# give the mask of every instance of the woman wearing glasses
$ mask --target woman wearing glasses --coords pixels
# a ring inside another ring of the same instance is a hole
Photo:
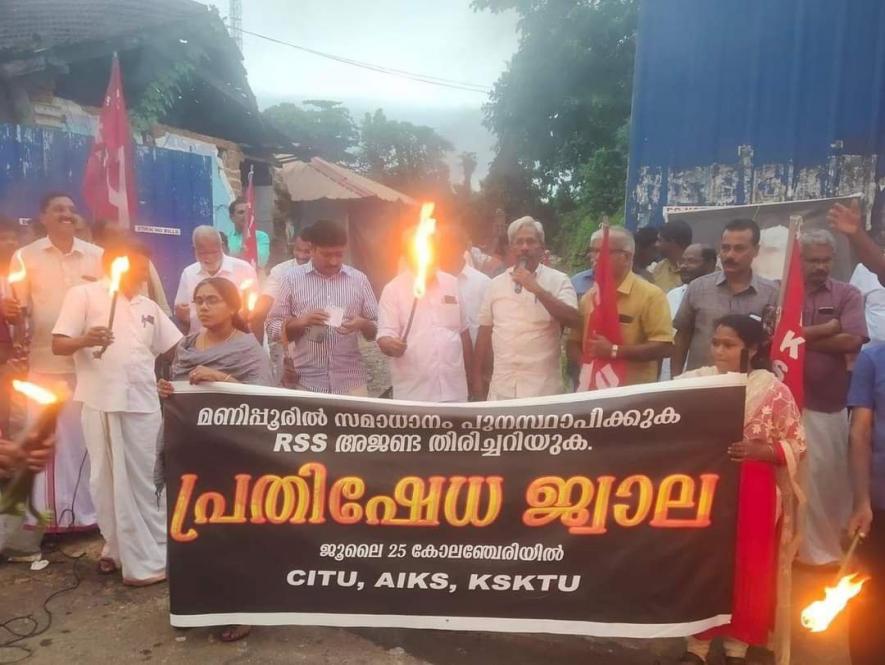
[[[161,397],[167,398],[174,394],[174,387],[171,381],[187,381],[192,384],[208,382],[227,382],[260,385],[273,385],[269,358],[240,316],[241,304],[240,294],[235,284],[225,278],[213,277],[202,280],[195,288],[193,302],[202,329],[198,332],[192,333],[179,342],[171,369],[170,380],[159,380],[158,389]],[[251,630],[250,626],[235,625],[225,627],[220,634],[220,639],[227,642],[239,640],[247,636]]]

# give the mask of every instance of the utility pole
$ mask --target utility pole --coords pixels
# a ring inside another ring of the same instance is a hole
[[[230,29],[233,38],[239,49],[242,55],[243,51],[242,14],[242,0],[230,0],[229,8],[230,20]]]

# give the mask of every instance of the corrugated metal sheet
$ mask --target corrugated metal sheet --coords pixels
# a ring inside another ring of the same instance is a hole
[[[885,4],[879,0],[754,0],[711,2],[707,0],[643,0],[640,9],[638,46],[635,69],[629,170],[627,188],[627,224],[633,227],[660,223],[663,205],[729,205],[847,195],[861,190],[872,201],[879,192],[882,175],[883,114],[882,103],[885,90]]]
[[[412,198],[343,167],[326,161],[315,156],[308,162],[297,161],[286,164],[281,170],[281,176],[293,201],[314,201],[322,199],[354,199],[377,198],[383,201],[416,204]]]
[[[181,270],[194,260],[190,238],[193,228],[201,224],[213,224],[212,165],[208,157],[179,151],[138,147],[137,152],[136,172],[139,197],[139,225],[178,230],[179,235],[165,235],[157,233],[140,233],[139,237],[152,248],[155,262],[170,300],[174,296]],[[80,209],[86,211],[80,193],[83,171],[92,137],[44,128],[0,124],[0,212],[14,218],[36,217],[40,198],[50,190],[70,193]]]

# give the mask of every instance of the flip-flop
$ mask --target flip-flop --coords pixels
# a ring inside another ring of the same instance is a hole
[[[252,627],[248,625],[231,625],[224,628],[218,638],[223,642],[235,642],[248,636],[251,632]]]
[[[103,557],[99,559],[97,566],[97,570],[98,574],[103,575],[110,575],[115,573],[118,569],[116,564],[113,559]]]

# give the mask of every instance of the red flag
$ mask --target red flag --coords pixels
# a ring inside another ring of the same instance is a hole
[[[579,385],[580,390],[600,389],[619,386],[624,382],[625,370],[623,361],[606,358],[593,358],[589,353],[590,342],[598,335],[604,337],[613,344],[621,344],[622,338],[617,303],[617,290],[612,271],[609,243],[609,227],[603,226],[603,237],[594,274],[595,284],[593,292],[594,306],[585,329],[583,345],[583,363],[580,374]]]
[[[118,58],[115,53],[113,58],[110,78],[92,149],[87,160],[82,189],[83,197],[94,218],[117,222],[127,228],[136,216],[138,203],[134,173],[134,152],[125,102]]]
[[[248,262],[257,270],[258,268],[258,257],[256,227],[254,197],[254,188],[253,177],[254,167],[250,167],[246,194],[247,210],[247,221],[243,235],[242,258]]]
[[[805,341],[802,336],[802,314],[804,303],[804,278],[801,263],[800,244],[794,234],[785,281],[782,285],[783,297],[779,319],[772,339],[771,356],[776,376],[784,382],[791,391],[798,407],[802,410],[804,403],[804,379]]]

